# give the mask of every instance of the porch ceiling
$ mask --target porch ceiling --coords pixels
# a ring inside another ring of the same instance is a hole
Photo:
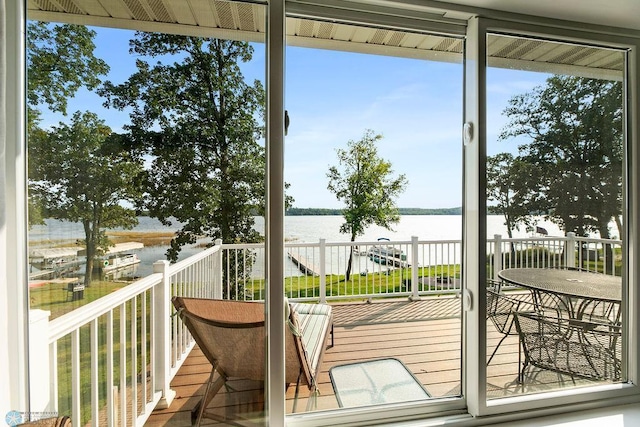
[[[263,43],[265,36],[265,6],[259,4],[213,0],[27,0],[29,19],[137,30],[223,38]],[[290,45],[452,62],[461,62],[464,42],[458,37],[338,23],[334,22],[291,17],[287,21],[287,41]],[[617,51],[512,37],[493,37],[489,44],[489,65],[498,67],[616,79],[622,79],[624,64],[623,56]]]

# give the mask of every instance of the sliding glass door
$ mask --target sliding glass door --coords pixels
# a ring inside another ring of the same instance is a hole
[[[326,16],[302,17],[294,14],[287,17],[286,86],[287,135],[285,139],[285,177],[289,202],[285,218],[287,262],[285,289],[289,299],[310,303],[331,304],[334,328],[319,366],[316,386],[320,394],[307,405],[307,389],[297,397],[292,386],[287,392],[287,412],[343,408],[366,409],[385,404],[417,405],[438,402],[440,398],[461,396],[461,256],[462,96],[464,39],[460,36],[394,28],[376,23],[380,17],[358,24],[326,20]],[[403,23],[418,25],[407,18]]]
[[[487,105],[487,244],[489,248],[487,294],[487,351],[494,355],[487,367],[487,394],[492,397],[626,381],[625,358],[622,351],[625,338],[621,306],[625,305],[622,276],[626,269],[624,221],[625,110],[624,93],[625,51],[503,34],[488,34]]]

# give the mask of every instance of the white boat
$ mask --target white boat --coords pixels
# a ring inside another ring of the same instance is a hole
[[[94,263],[94,270],[99,270],[103,273],[108,273],[120,270],[126,267],[135,265],[141,262],[136,253],[130,251],[143,248],[144,244],[137,242],[127,242],[125,243],[118,243],[108,249],[105,255],[108,257]]]
[[[133,253],[126,253],[113,255],[103,261],[102,271],[106,273],[116,270],[120,269],[140,263],[140,259],[138,258],[137,254]]]
[[[402,261],[406,261],[406,254],[400,249],[393,246],[382,246],[374,245],[369,249],[368,254],[371,259],[376,258],[380,259],[385,258],[396,258]],[[389,239],[385,238],[379,238],[378,241],[389,241]]]

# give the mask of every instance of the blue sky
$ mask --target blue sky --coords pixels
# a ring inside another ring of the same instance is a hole
[[[462,118],[462,64],[449,63],[294,47],[289,47],[286,54],[286,107],[291,118],[291,124],[285,142],[285,179],[292,185],[288,192],[295,199],[294,206],[337,208],[343,206],[327,188],[326,174],[330,166],[337,164],[336,149],[345,148],[348,141],[359,139],[368,128],[384,136],[377,146],[379,155],[392,163],[395,174],[404,173],[408,180],[407,190],[396,200],[399,207],[440,208],[461,206],[462,148],[461,136]],[[505,124],[505,119],[501,114],[511,96],[528,91],[545,81],[547,74],[497,69],[489,69],[488,74],[488,154],[516,150],[516,143],[496,142],[497,135]],[[108,79],[115,83],[124,82],[135,70],[135,57],[129,54],[128,43],[133,31],[94,28],[98,34],[96,38],[96,55],[107,61],[111,68]],[[128,122],[128,113],[102,108],[102,98],[83,90],[69,102],[69,117],[76,109],[96,112],[115,132]],[[254,61],[242,67],[246,78],[264,80],[264,45],[255,45]],[[44,114],[42,123],[44,127],[69,119],[60,115]]]

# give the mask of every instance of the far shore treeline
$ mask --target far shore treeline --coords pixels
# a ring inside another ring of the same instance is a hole
[[[413,208],[399,208],[399,215],[461,215],[462,211],[462,207],[455,207],[453,208],[439,208],[435,209]],[[285,211],[285,215],[291,216],[332,215],[342,215],[342,209],[314,208],[290,208]]]
[[[290,208],[285,211],[285,216],[338,216],[343,214],[342,209],[338,208]],[[452,208],[434,208],[430,209],[422,208],[399,208],[399,215],[462,215],[462,207],[454,207]],[[149,211],[139,210],[136,212],[138,216],[149,216]],[[253,212],[253,215],[258,216],[259,212]],[[494,213],[490,208],[488,213]],[[495,212],[497,215],[499,212]]]

